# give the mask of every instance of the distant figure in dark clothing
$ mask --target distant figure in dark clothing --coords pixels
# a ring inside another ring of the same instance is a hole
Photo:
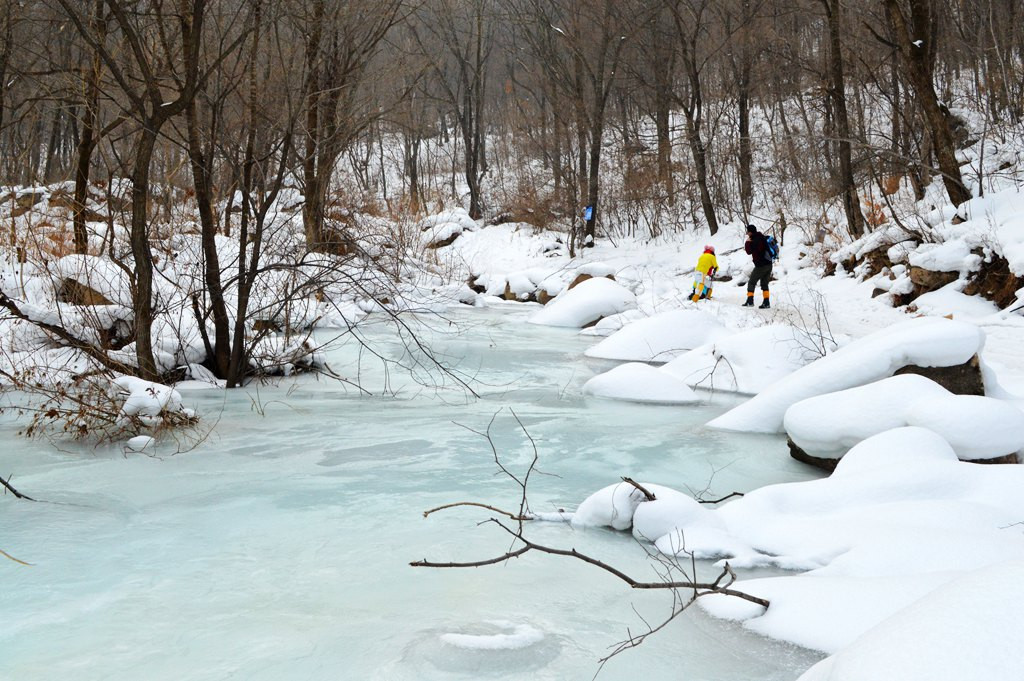
[[[745,244],[745,252],[751,255],[754,267],[747,284],[747,297],[744,306],[753,306],[755,288],[759,281],[764,299],[759,308],[770,309],[769,294],[769,282],[772,272],[772,259],[769,253],[765,235],[761,233],[752,225],[747,225],[747,238]]]

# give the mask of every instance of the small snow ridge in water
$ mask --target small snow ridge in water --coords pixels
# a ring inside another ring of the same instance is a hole
[[[511,630],[511,633],[471,634],[457,633],[445,633],[440,636],[441,642],[460,648],[479,650],[514,650],[526,648],[542,641],[545,637],[543,633],[530,625],[522,624],[517,625],[506,621],[492,621],[488,623],[503,630]]]

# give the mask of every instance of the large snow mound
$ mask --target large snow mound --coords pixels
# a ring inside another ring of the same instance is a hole
[[[664,365],[661,370],[694,387],[755,395],[824,354],[835,350],[835,343],[830,340],[817,340],[790,325],[774,324],[746,330],[696,348]]]
[[[535,324],[552,326],[581,328],[601,319],[636,307],[636,299],[633,293],[619,284],[607,278],[595,277],[584,281],[572,288],[558,295],[546,306],[527,321]]]
[[[964,322],[941,318],[921,317],[897,324],[859,339],[783,378],[751,399],[710,422],[708,426],[727,430],[761,432],[782,432],[784,416],[789,407],[801,400],[866,384],[888,377],[903,366],[940,367],[962,365],[982,350],[985,335],[977,326]]]
[[[596,376],[587,381],[583,387],[583,392],[590,395],[637,402],[671,404],[686,404],[698,402],[699,398],[693,390],[684,383],[646,364],[640,363],[628,363]]]
[[[1024,413],[1006,402],[986,397],[954,395],[930,379],[915,375],[899,375],[863,386],[802,400],[789,408],[784,417],[785,430],[794,443],[810,455],[837,459],[851,447],[871,436],[893,428],[905,426],[922,426],[933,430],[950,443],[960,458],[970,460],[994,458],[1014,453],[1024,448]]]
[[[1024,608],[1024,562],[1008,561],[968,573],[954,581],[939,587],[858,637],[846,648],[817,664],[801,676],[798,681],[878,681],[883,678],[904,681],[974,681],[1021,678],[1024,673],[1021,652],[1024,648],[1024,628],[1019,625],[1019,614]]]
[[[686,351],[727,336],[728,332],[717,317],[707,312],[696,310],[672,310],[630,323],[585,352],[588,357],[617,360],[644,362],[667,362]]]

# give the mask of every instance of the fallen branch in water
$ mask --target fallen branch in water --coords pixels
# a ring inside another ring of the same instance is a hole
[[[6,552],[0,549],[0,555],[1,555],[12,561],[20,564],[26,566],[32,566],[32,564],[21,560],[12,556]]]
[[[499,555],[474,561],[444,562],[423,559],[409,563],[413,567],[440,568],[476,568],[504,563],[533,551],[546,554],[571,558],[586,563],[613,575],[634,589],[645,590],[668,590],[672,595],[672,607],[665,619],[650,624],[641,616],[647,631],[637,634],[628,630],[626,639],[613,646],[611,653],[599,660],[600,667],[617,654],[639,645],[649,636],[658,632],[700,598],[707,595],[716,594],[740,599],[768,609],[769,601],[733,588],[738,578],[728,562],[713,581],[696,581],[697,562],[693,554],[683,552],[690,565],[684,565],[679,555],[663,554],[645,546],[644,549],[655,565],[655,571],[661,581],[640,581],[612,565],[575,549],[563,549],[535,543],[525,536],[525,522],[544,517],[530,511],[527,501],[527,484],[539,460],[536,443],[513,411],[513,416],[533,447],[533,456],[524,474],[516,475],[501,461],[491,431],[497,413],[492,418],[485,432],[468,429],[485,438],[489,443],[497,468],[520,487],[519,513],[506,511],[491,505],[477,502],[458,502],[444,505],[424,512],[424,518],[440,510],[462,506],[475,506],[506,517],[512,521],[492,517],[479,524],[493,523],[511,536],[511,541],[506,551]],[[623,482],[633,487],[645,496],[647,502],[655,501],[656,497],[652,492],[628,477],[622,477]],[[716,503],[743,494],[734,492],[716,501],[702,501],[702,503]]]
[[[561,549],[537,544],[524,537],[522,533],[505,525],[496,519],[489,520],[498,525],[511,534],[516,541],[524,545],[520,548],[509,551],[499,556],[479,561],[439,563],[425,559],[409,563],[414,567],[449,568],[464,568],[477,567],[499,563],[521,556],[532,550],[548,554],[574,558],[599,568],[617,577],[635,589],[691,589],[698,592],[695,597],[714,593],[737,597],[767,608],[770,604],[768,600],[729,588],[736,580],[736,575],[728,564],[713,582],[675,581],[643,582],[635,579],[618,569],[598,559],[573,549]]]
[[[9,483],[10,475],[6,481],[3,477],[0,477],[0,484],[2,484],[4,488],[10,491],[16,498],[23,499],[31,501],[37,501],[34,499],[26,495],[21,493],[16,489]]]
[[[450,508],[462,506],[472,506],[487,509],[508,517],[513,520],[521,521],[534,520],[537,518],[533,514],[519,515],[500,509],[490,505],[477,502],[456,502],[437,507],[423,512],[423,516],[426,517],[436,512]]]

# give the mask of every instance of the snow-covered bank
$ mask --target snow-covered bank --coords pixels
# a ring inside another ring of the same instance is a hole
[[[1024,606],[1020,589],[1005,589],[1005,580],[986,576],[1014,574],[1024,559],[1024,498],[1019,493],[1024,483],[1024,466],[998,467],[961,463],[945,441],[927,428],[900,428],[867,439],[848,452],[831,478],[765,487],[709,510],[674,490],[643,483],[658,499],[648,502],[636,488],[621,482],[597,492],[580,505],[573,524],[629,529],[670,555],[717,557],[733,566],[774,565],[797,572],[791,575],[737,582],[736,588],[771,601],[769,609],[725,596],[708,596],[699,602],[718,617],[740,620],[753,631],[828,653],[838,653],[836,671],[848,664],[881,664],[862,657],[873,652],[868,643],[908,622],[924,628],[923,613],[936,613],[955,598],[960,607],[944,616],[947,621],[1007,622],[1008,615]],[[884,658],[897,669],[912,665],[927,650],[979,645],[991,656],[989,669],[1022,669],[1018,647],[977,640],[996,631],[989,627],[936,624],[925,627],[932,638],[913,647],[913,654],[905,658],[894,648]],[[975,679],[977,675],[927,676],[921,670],[934,668],[928,665],[899,679]],[[861,679],[865,676],[823,676],[833,663],[825,663],[808,678]]]

